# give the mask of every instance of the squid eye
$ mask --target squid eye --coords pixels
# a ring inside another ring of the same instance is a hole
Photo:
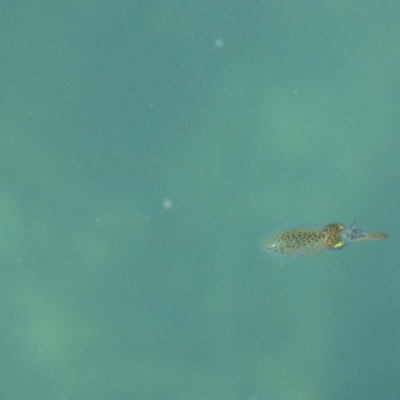
[[[333,247],[335,249],[342,249],[345,245],[346,244],[342,241],[340,241],[336,243]]]

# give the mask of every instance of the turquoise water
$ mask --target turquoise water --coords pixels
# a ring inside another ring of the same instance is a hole
[[[214,2],[153,1],[145,2],[67,1],[14,2],[1,6],[1,173],[0,177],[1,257],[1,321],[0,398],[9,400],[168,399],[313,400],[398,399],[400,307],[397,232],[399,224],[399,78],[400,6],[395,1],[296,1]],[[387,241],[356,244],[339,252],[327,252],[282,266],[277,259],[265,257],[257,246],[258,238],[286,221],[302,224],[352,223],[356,218],[363,230],[388,232]]]

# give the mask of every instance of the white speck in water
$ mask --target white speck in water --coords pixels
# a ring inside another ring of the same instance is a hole
[[[217,38],[219,39],[216,39],[214,43],[217,48],[220,48],[224,46],[224,40],[221,38]]]
[[[162,205],[164,209],[168,210],[172,208],[173,204],[171,199],[167,198],[163,200]]]

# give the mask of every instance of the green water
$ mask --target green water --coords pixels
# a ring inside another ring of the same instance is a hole
[[[399,224],[399,122],[400,4],[394,1],[210,1],[126,1],[76,0],[68,1],[14,1],[0,5],[1,61],[0,165],[1,273],[0,399],[10,400],[170,400],[354,400],[399,399],[399,307],[400,305],[397,233]],[[283,267],[277,259],[265,257],[257,246],[260,237],[286,221],[296,224],[352,223],[356,219],[363,230],[388,232],[387,241],[356,244],[344,249],[294,261]]]

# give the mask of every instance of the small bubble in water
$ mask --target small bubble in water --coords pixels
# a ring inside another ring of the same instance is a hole
[[[173,204],[171,199],[168,198],[163,200],[162,205],[164,209],[168,210],[172,208]]]
[[[219,39],[216,39],[214,43],[217,48],[220,48],[224,46],[224,40],[221,38],[217,38]]]

